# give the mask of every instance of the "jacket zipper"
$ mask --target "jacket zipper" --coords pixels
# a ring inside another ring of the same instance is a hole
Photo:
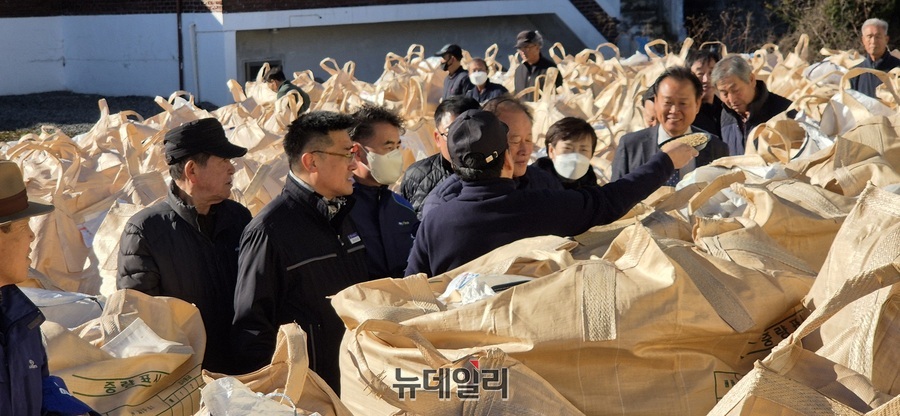
[[[322,371],[317,366],[316,347],[314,325],[316,324],[309,324],[309,330],[308,334],[310,342],[310,352],[309,356],[311,361],[310,366],[315,371]]]

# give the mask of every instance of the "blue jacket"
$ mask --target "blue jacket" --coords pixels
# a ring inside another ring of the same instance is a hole
[[[420,218],[423,218],[435,207],[445,202],[456,198],[460,193],[463,187],[462,181],[458,175],[454,174],[445,179],[436,186],[426,198],[422,206]],[[525,174],[521,177],[513,179],[514,184],[516,189],[539,189],[562,190],[564,189],[561,183],[547,172],[534,165],[528,165]]]
[[[366,258],[370,279],[388,277],[399,278],[404,277],[407,261],[419,223],[416,213],[408,201],[385,186],[375,187],[354,183],[353,196],[355,200],[350,216],[365,246]]]
[[[466,92],[465,96],[477,100],[481,105],[492,99],[500,96],[509,93],[507,89],[503,86],[492,82],[488,80],[483,91],[479,91],[477,86],[474,86]]]
[[[0,288],[0,356],[4,365],[0,369],[0,415],[28,416],[41,414],[43,378],[48,377],[47,357],[42,342],[40,326],[44,321],[44,316],[16,285],[7,285]]]
[[[583,233],[593,226],[605,224],[615,221],[661,186],[674,172],[674,165],[666,153],[658,153],[648,163],[621,179],[601,187],[586,187],[575,190],[516,190],[514,181],[507,179],[493,179],[471,182],[464,181],[462,190],[458,197],[437,206],[425,217],[418,231],[407,269],[407,275],[422,272],[435,276],[462,265],[496,248],[524,238],[545,235],[571,236]]]

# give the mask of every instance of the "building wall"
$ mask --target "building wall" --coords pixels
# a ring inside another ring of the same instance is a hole
[[[355,75],[358,79],[373,83],[383,72],[386,53],[391,52],[404,56],[411,44],[422,44],[428,56],[439,50],[445,43],[456,43],[475,56],[484,56],[486,49],[496,42],[499,46],[498,61],[504,65],[509,63],[508,55],[515,54],[514,44],[517,33],[523,29],[540,28],[530,16],[504,16],[493,18],[448,19],[437,21],[423,21],[294,28],[275,30],[254,30],[238,32],[236,38],[236,53],[240,80],[255,76],[244,72],[244,62],[274,59],[281,60],[287,73],[311,69],[318,78],[327,79],[330,75],[318,65],[325,58],[332,57],[341,65],[350,60],[356,63]],[[544,33],[546,47],[560,40],[573,53],[583,49],[584,45],[570,33],[544,25],[550,33]]]
[[[154,14],[150,15],[96,16],[70,16],[63,19],[64,47],[66,66],[64,73],[64,84],[73,92],[125,95],[165,95],[179,88],[176,17],[172,14]],[[114,32],[116,36],[107,36]]]
[[[442,2],[396,6],[410,0],[374,1],[334,0],[361,7],[310,9],[316,1],[267,3],[304,8],[277,11],[227,12],[229,5],[236,8],[245,3],[201,0],[182,0],[183,88],[201,100],[223,105],[233,102],[225,84],[230,79],[245,80],[243,61],[282,57],[289,72],[312,68],[322,79],[328,76],[318,65],[324,57],[333,57],[342,63],[353,59],[357,64],[356,77],[373,82],[383,71],[384,57],[389,50],[403,55],[412,43],[422,43],[430,54],[446,43],[458,43],[475,55],[483,55],[486,48],[496,42],[500,47],[499,61],[507,65],[517,31],[534,28],[543,31],[548,46],[559,40],[571,54],[605,41],[568,0],[484,0],[464,3]],[[158,0],[70,2],[65,0],[0,2],[0,16],[30,15],[43,17],[0,18],[0,36],[7,41],[0,48],[0,77],[10,81],[0,83],[0,96],[59,90],[114,96],[129,95],[166,96],[179,89],[176,0]]]
[[[4,40],[0,49],[3,57],[0,62],[0,95],[16,95],[65,89],[63,75],[66,62],[64,58],[64,46],[62,32],[61,17],[34,17],[32,18],[18,18],[0,19],[0,39]]]

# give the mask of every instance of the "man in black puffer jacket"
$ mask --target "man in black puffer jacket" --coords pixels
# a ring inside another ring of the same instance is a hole
[[[722,139],[728,146],[730,156],[745,154],[747,136],[753,128],[766,122],[773,117],[785,111],[791,105],[791,101],[768,90],[764,82],[757,80],[752,72],[752,68],[744,58],[738,55],[730,55],[717,63],[712,73],[712,82],[716,87],[723,103],[723,107],[720,121]],[[796,115],[796,111],[792,110],[787,115],[792,118]]]
[[[408,167],[401,183],[400,194],[411,203],[417,215],[421,218],[422,207],[427,196],[438,184],[453,173],[450,163],[447,148],[447,129],[454,119],[464,111],[481,108],[479,103],[471,98],[460,96],[454,96],[446,99],[439,104],[434,115],[435,128],[434,139],[439,149],[438,153],[414,163]]]
[[[238,248],[242,231],[251,219],[251,214],[243,205],[229,199],[235,170],[230,159],[243,156],[247,150],[228,142],[221,124],[214,117],[187,123],[168,132],[165,138],[166,157],[172,179],[168,198],[137,213],[127,223],[120,240],[117,287],[135,289],[153,296],[171,296],[195,304],[200,311],[207,334],[207,346],[202,367],[217,372],[232,373],[230,342],[231,319],[233,315],[232,302],[237,274]]]

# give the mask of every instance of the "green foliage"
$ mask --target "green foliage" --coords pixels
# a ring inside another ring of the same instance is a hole
[[[816,53],[822,48],[844,50],[861,49],[859,33],[863,22],[869,18],[878,17],[889,22],[891,39],[900,39],[900,0],[767,0],[761,5],[754,1],[730,0],[718,16],[689,16],[685,19],[688,35],[695,39],[724,41],[732,51],[752,52],[767,42],[777,42],[781,50],[792,50],[802,33],[806,33],[810,38],[809,50]],[[893,41],[889,46],[896,47]],[[810,59],[819,59],[813,55]]]

